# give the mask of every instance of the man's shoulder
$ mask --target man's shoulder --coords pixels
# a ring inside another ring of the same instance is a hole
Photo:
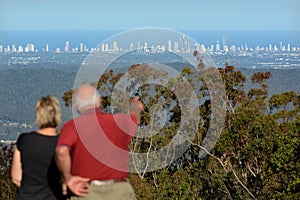
[[[76,119],[69,119],[71,120],[67,120],[63,125],[62,128],[73,126],[74,126],[75,122],[73,121]]]
[[[130,119],[131,117],[131,115],[130,114],[122,113],[111,113],[107,114],[101,114],[97,116],[104,117],[114,119]]]

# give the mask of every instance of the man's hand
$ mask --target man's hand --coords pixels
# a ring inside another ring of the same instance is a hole
[[[86,195],[89,191],[88,190],[89,182],[89,178],[85,178],[78,176],[70,176],[66,181],[65,183],[70,190],[76,195],[80,197],[82,197]]]
[[[136,117],[138,124],[140,123],[141,113],[144,109],[144,105],[143,104],[140,100],[139,97],[136,97],[132,99],[129,107],[130,114],[134,115]]]
[[[142,102],[140,100],[138,96],[137,96],[135,97],[131,100],[131,102],[130,107],[138,109],[140,112],[144,110],[144,106]]]

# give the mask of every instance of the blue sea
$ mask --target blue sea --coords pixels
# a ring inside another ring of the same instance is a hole
[[[36,49],[43,49],[48,43],[50,50],[55,50],[55,48],[64,48],[66,41],[70,41],[70,46],[77,47],[83,42],[88,48],[93,48],[108,38],[125,30],[0,30],[0,45],[6,47],[7,45],[24,46],[29,43],[33,43]],[[270,45],[270,44],[279,46],[280,41],[284,46],[289,44],[293,47],[300,47],[300,31],[260,31],[230,30],[226,31],[222,30],[175,30],[192,38],[200,44],[204,44],[206,46],[215,45],[218,40],[222,45],[223,37],[226,33],[226,42],[228,46],[235,45],[237,46],[246,45],[253,48],[257,46],[266,47]]]

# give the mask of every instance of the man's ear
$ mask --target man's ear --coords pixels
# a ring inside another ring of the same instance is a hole
[[[74,103],[72,103],[72,106],[75,111],[76,112],[80,114],[80,112],[77,105]]]

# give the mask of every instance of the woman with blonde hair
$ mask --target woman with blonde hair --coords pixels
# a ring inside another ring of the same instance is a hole
[[[19,187],[16,199],[29,200],[47,200],[64,199],[62,192],[61,176],[55,161],[55,148],[58,137],[56,128],[61,123],[61,112],[59,102],[56,97],[50,96],[43,97],[37,102],[35,110],[36,123],[39,128],[39,130],[21,134],[17,140],[16,147],[14,151],[12,167],[11,171],[12,181],[15,184]]]

